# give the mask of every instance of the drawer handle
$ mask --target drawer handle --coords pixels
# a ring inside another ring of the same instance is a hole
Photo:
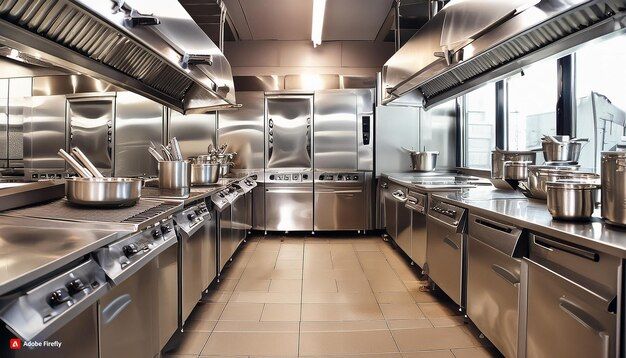
[[[569,315],[584,327],[595,332],[600,336],[609,335],[602,329],[602,325],[591,315],[585,311],[575,303],[562,296],[559,300],[559,308]]]
[[[123,295],[116,298],[107,306],[102,310],[102,315],[104,320],[104,324],[107,325],[117,318],[132,302],[132,298],[128,293]]]
[[[588,250],[572,246],[559,242],[545,238],[534,237],[536,238],[533,241],[537,246],[547,251],[553,252],[558,251],[573,255],[596,262],[600,259],[598,253]]]
[[[496,264],[492,264],[491,268],[496,274],[509,283],[514,286],[518,286],[520,282],[520,278],[519,277],[508,270],[501,266]]]
[[[442,241],[451,247],[455,250],[459,250],[459,246],[455,243],[447,236],[446,235]]]
[[[513,229],[509,227],[504,227],[495,223],[488,221],[484,219],[476,218],[475,223],[488,227],[495,230],[501,231],[508,234],[512,233]]]

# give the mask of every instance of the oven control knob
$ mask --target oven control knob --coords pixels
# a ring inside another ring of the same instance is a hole
[[[122,250],[126,257],[130,257],[135,254],[139,252],[139,247],[135,244],[130,244],[123,247]]]
[[[354,177],[353,175],[353,180],[358,180],[359,179],[357,175],[355,175]]]
[[[161,230],[157,229],[154,229],[151,234],[154,240],[159,239],[163,236]]]
[[[78,278],[72,281],[67,284],[67,287],[69,291],[72,295],[82,291],[85,287],[85,286],[82,281]]]
[[[192,221],[196,218],[196,213],[194,212],[187,214],[187,218]]]
[[[71,298],[66,288],[61,288],[59,289],[54,291],[48,296],[48,300],[47,300],[50,306],[54,307],[66,302],[70,301]]]
[[[172,231],[172,227],[169,225],[165,225],[161,226],[161,232],[164,234],[166,234]]]
[[[308,174],[303,174],[302,177],[304,180],[308,179]]]

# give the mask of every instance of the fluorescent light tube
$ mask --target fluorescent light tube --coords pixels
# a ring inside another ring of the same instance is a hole
[[[322,34],[323,30],[324,16],[326,4],[326,0],[313,0],[312,26],[311,39],[313,43],[314,47],[316,47],[322,43]]]

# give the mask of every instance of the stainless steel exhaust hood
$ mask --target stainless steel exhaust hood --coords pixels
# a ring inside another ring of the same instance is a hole
[[[465,93],[486,82],[501,79],[526,66],[542,59],[574,51],[576,47],[588,41],[626,28],[626,0],[452,0],[414,35],[383,67],[383,104],[388,104],[409,93],[422,101],[422,106],[429,107]]]
[[[122,88],[135,92],[183,113],[202,112],[236,106],[235,93],[230,65],[220,50],[193,20],[177,0],[131,0],[0,0],[0,43],[27,55],[45,62],[106,81]]]

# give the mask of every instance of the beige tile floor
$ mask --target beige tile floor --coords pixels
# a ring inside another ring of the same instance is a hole
[[[227,267],[219,283],[214,283],[195,309],[187,322],[183,333],[177,333],[164,352],[165,357],[317,357],[323,356],[346,357],[405,357],[462,358],[498,356],[487,342],[478,338],[476,330],[465,323],[454,304],[442,293],[428,291],[425,280],[391,244],[376,236],[316,236],[312,237],[296,236],[263,236],[250,238]]]

